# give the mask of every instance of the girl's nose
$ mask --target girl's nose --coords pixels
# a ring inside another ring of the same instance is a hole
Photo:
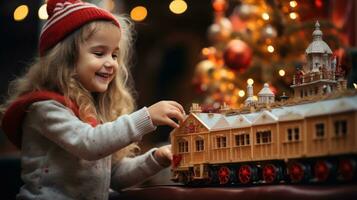
[[[109,58],[105,60],[104,65],[105,67],[109,67],[113,68],[117,63],[117,61],[111,58]]]
[[[114,71],[115,63],[116,62],[110,61],[106,61],[104,64],[104,66],[107,72],[111,72],[110,73]]]

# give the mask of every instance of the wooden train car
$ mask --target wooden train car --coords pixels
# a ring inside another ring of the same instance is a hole
[[[171,132],[171,141],[174,155],[173,166],[173,180],[185,183],[195,182],[225,184],[273,183],[283,181],[300,182],[309,181],[322,182],[332,180],[351,181],[356,175],[357,133],[357,95],[352,96],[290,106],[286,106],[243,114],[205,113],[199,112],[199,108],[196,104],[180,127]]]
[[[282,181],[298,183],[305,182],[350,181],[356,178],[357,150],[357,99],[356,90],[349,95],[345,92],[346,82],[343,72],[336,64],[336,59],[328,45],[323,41],[319,23],[317,21],[312,35],[313,40],[306,50],[307,63],[294,75],[291,87],[294,91],[294,98],[290,102],[276,106],[274,94],[270,90],[267,83],[258,94],[258,99],[253,98],[253,85],[247,85],[247,97],[245,101],[245,109],[240,110],[235,114],[229,114],[227,107],[222,107],[221,113],[202,113],[200,107],[196,104],[192,105],[191,112],[178,128],[172,131],[171,140],[174,156],[172,170],[172,180],[187,183],[233,184],[274,183]]]

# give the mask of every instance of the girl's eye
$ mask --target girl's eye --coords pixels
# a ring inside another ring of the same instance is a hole
[[[96,52],[92,53],[95,54],[97,56],[102,56],[104,54],[101,52]]]

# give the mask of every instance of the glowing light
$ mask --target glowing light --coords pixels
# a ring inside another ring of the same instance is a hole
[[[47,8],[47,4],[43,4],[39,9],[38,11],[38,15],[41,20],[45,20],[48,19],[48,15],[46,10]]]
[[[257,101],[258,99],[258,98],[255,94],[253,97],[253,100]]]
[[[20,21],[24,20],[27,16],[29,12],[29,9],[27,5],[22,5],[18,7],[17,7],[14,12],[13,16],[15,21]]]
[[[298,17],[297,13],[293,12],[292,11],[289,15],[290,18],[294,20]]]
[[[229,83],[228,85],[228,89],[231,90],[232,90],[236,87],[235,86],[233,83]]]
[[[220,85],[220,89],[223,93],[224,92],[227,90],[227,85],[223,83]]]
[[[170,3],[169,7],[170,11],[176,14],[180,14],[184,13],[187,9],[187,3],[183,0],[174,0]]]
[[[254,84],[254,80],[251,78],[250,77],[247,81],[247,84],[252,85]]]
[[[268,21],[270,17],[268,13],[264,12],[262,15],[262,18],[267,21],[267,19]]]
[[[220,80],[221,79],[221,75],[220,72],[216,71],[213,73],[213,76],[214,80]]]
[[[357,84],[355,83],[353,83],[355,89],[357,89]]]
[[[133,8],[130,13],[131,18],[135,21],[143,21],[147,16],[147,9],[145,7],[141,6],[136,6],[138,7]]]
[[[268,45],[267,50],[268,52],[273,53],[275,49],[274,48],[272,45]]]
[[[290,1],[289,5],[293,8],[295,8],[297,6],[297,2],[295,1]]]
[[[202,51],[202,55],[207,56],[208,56],[210,52],[209,48],[203,48]]]
[[[229,71],[227,75],[227,77],[230,81],[231,80],[235,79],[235,74],[233,73],[235,72]]]
[[[285,72],[282,68],[280,71],[279,69],[279,75],[281,76],[285,76]]]
[[[238,94],[240,97],[244,97],[245,95],[245,91],[244,90],[240,90],[238,93]]]

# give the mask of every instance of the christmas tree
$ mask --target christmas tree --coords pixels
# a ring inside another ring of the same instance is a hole
[[[346,46],[341,40],[341,30],[323,16],[319,19],[309,16],[314,12],[327,6],[324,2],[316,0],[311,2],[267,0],[268,1],[252,0],[231,1],[221,0],[212,0],[212,6],[215,17],[212,24],[208,29],[208,37],[211,42],[211,46],[202,49],[202,60],[197,64],[193,81],[198,99],[208,111],[214,111],[225,103],[231,107],[240,108],[246,98],[246,89],[248,84],[253,84],[259,91],[265,83],[269,83],[270,88],[278,98],[284,94],[292,96],[291,86],[293,75],[305,64],[305,51],[311,40],[316,21],[319,20],[324,39],[333,50],[339,50],[333,53],[339,59],[340,52]]]

